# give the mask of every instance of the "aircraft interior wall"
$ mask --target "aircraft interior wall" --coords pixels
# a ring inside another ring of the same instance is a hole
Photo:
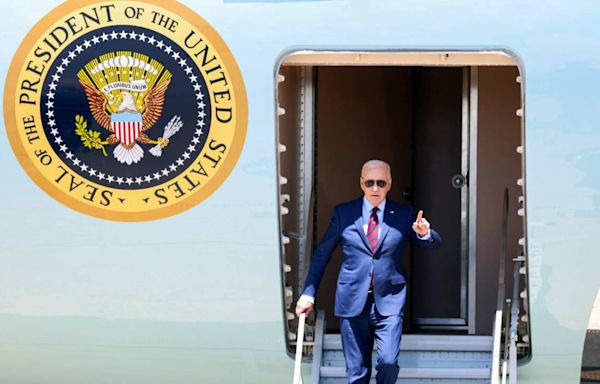
[[[496,304],[497,284],[488,284],[498,281],[498,263],[501,246],[502,206],[504,188],[508,188],[508,234],[505,277],[508,297],[512,297],[512,284],[513,280],[512,259],[521,254],[521,247],[518,243],[518,239],[523,236],[524,231],[522,218],[516,213],[523,206],[519,199],[523,194],[523,190],[515,181],[523,176],[521,155],[515,149],[522,144],[522,134],[519,117],[515,113],[521,106],[520,84],[514,82],[519,73],[516,67],[480,67],[478,79],[479,86],[478,97],[478,128],[477,233],[477,297],[476,306],[477,332],[491,334],[494,312]]]

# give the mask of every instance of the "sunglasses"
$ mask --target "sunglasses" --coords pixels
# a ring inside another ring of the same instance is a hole
[[[385,188],[387,184],[387,181],[385,180],[376,180],[368,179],[370,180],[366,180],[363,182],[366,188],[372,188],[375,184],[376,183],[379,188]]]

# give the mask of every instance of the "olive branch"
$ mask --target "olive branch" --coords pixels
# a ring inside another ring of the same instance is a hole
[[[87,122],[82,115],[75,115],[75,125],[76,127],[75,132],[80,138],[84,146],[91,149],[101,149],[105,157],[107,157],[107,154],[105,150],[104,145],[108,145],[108,141],[102,141],[100,137],[100,132],[90,130],[86,129],[87,127]]]

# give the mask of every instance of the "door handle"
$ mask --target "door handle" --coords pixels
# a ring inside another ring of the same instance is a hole
[[[467,181],[466,177],[461,174],[456,174],[458,175],[454,175],[451,180],[452,186],[457,189],[460,189],[467,185]]]

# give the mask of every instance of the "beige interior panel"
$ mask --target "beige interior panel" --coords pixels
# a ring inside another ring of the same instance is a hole
[[[422,52],[381,52],[323,51],[297,51],[289,54],[281,60],[283,65],[361,66],[460,66],[512,66],[517,65],[517,58],[509,52],[501,51],[475,52],[457,51]]]
[[[479,67],[478,145],[477,244],[476,332],[482,334],[491,334],[496,303],[499,261],[501,246],[502,209],[504,189],[509,188],[509,220],[506,265],[512,266],[512,258],[517,256],[520,248],[517,242],[519,237],[523,235],[522,218],[517,215],[517,211],[521,206],[518,202],[518,198],[522,193],[522,189],[516,184],[516,180],[521,177],[521,155],[516,152],[517,146],[521,145],[521,131],[520,118],[515,115],[521,104],[520,85],[515,80],[519,74],[516,67]],[[506,274],[507,297],[512,297],[512,267],[507,267]]]

